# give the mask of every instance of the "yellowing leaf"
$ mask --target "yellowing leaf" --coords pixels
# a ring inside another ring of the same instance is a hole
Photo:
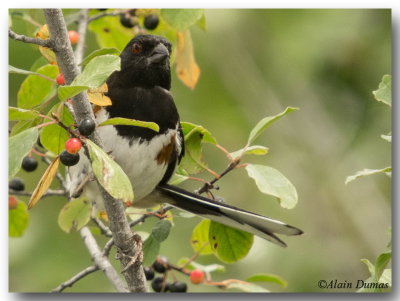
[[[94,92],[90,92],[89,90],[88,95],[88,100],[92,103],[99,106],[108,106],[112,105],[111,99],[103,94],[104,93]]]
[[[50,186],[57,172],[60,160],[59,156],[57,156],[48,167],[44,173],[38,184],[33,192],[28,204],[28,209],[31,209],[40,199]]]
[[[200,69],[195,60],[193,46],[191,37],[189,29],[182,32],[178,32],[177,36],[178,38],[176,58],[176,70],[178,78],[187,86],[193,90],[196,85],[200,75]]]
[[[40,46],[39,45],[39,50],[43,56],[44,57],[48,60],[49,63],[55,65],[57,64],[56,57],[53,51],[46,47]],[[50,38],[50,36],[47,24],[46,24],[42,26],[36,34],[36,38],[40,39],[45,40]]]

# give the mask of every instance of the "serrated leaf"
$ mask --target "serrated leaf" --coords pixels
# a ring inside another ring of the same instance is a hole
[[[8,210],[8,214],[9,236],[12,237],[21,237],[24,233],[27,228],[29,221],[29,214],[27,209],[27,205],[23,202],[19,201],[16,209]]]
[[[255,284],[237,280],[238,281],[225,281],[223,282],[227,285],[225,287],[228,289],[238,289],[245,292],[250,292],[265,293],[270,291],[260,286]]]
[[[118,18],[114,16],[105,16],[89,23],[88,28],[91,31],[95,34],[98,45],[102,48],[116,48],[122,51],[127,44],[133,37],[133,33],[132,29],[129,29],[122,26]]]
[[[98,126],[113,125],[121,125],[136,126],[141,127],[148,128],[156,132],[159,132],[159,127],[156,123],[152,122],[148,122],[132,119],[117,117],[115,118],[111,118],[99,124]]]
[[[32,120],[38,117],[40,113],[41,112],[39,112],[35,110],[28,110],[20,108],[14,107],[10,107],[9,106],[8,111],[9,120]]]
[[[41,130],[40,139],[41,144],[49,151],[57,155],[61,153],[65,148],[65,143],[70,137],[69,133],[63,128],[57,124],[53,124],[45,127]],[[74,121],[73,117],[68,109],[64,105],[60,114],[59,115],[60,120],[67,126],[73,125]],[[59,108],[60,104],[57,104],[51,109],[49,114],[56,111]]]
[[[200,76],[200,69],[196,62],[194,55],[194,51],[193,44],[189,30],[185,30],[184,32],[178,32],[177,36],[178,38],[175,65],[176,63],[176,72],[179,79],[189,88],[194,89],[197,83]]]
[[[9,171],[8,175],[10,179],[20,170],[22,161],[24,157],[28,154],[37,140],[38,132],[37,128],[31,128],[9,138],[8,147],[9,160],[8,161],[9,167]]]
[[[165,219],[161,220],[160,220],[153,226],[151,235],[152,235],[154,239],[158,241],[160,243],[164,241],[168,236],[170,232],[172,226],[171,222]]]
[[[392,172],[392,168],[390,166],[382,169],[364,169],[351,176],[348,176],[346,179],[345,184],[347,184],[352,181],[353,181],[358,178],[362,177],[376,174],[383,173],[387,174]]]
[[[110,55],[115,55],[119,56],[120,55],[120,51],[118,49],[114,48],[103,48],[94,51],[85,58],[84,59],[80,64],[81,65],[86,65],[94,58],[98,56],[109,54]]]
[[[151,235],[144,241],[143,246],[143,252],[144,256],[142,265],[145,266],[149,266],[153,264],[157,257],[160,251],[160,243]]]
[[[391,106],[392,102],[392,82],[391,75],[384,75],[381,82],[380,83],[378,89],[372,92],[375,97],[376,100],[384,103],[389,106]]]
[[[296,189],[293,185],[282,173],[275,169],[269,166],[252,164],[249,164],[245,167],[249,177],[255,180],[256,185],[261,192],[275,197],[279,199],[280,204],[283,208],[290,209],[294,208],[297,205],[298,197]]]
[[[58,155],[51,163],[46,170],[42,176],[40,180],[32,194],[28,204],[28,209],[30,209],[37,204],[37,203],[50,186],[53,180],[56,175],[60,160]]]
[[[17,103],[19,108],[30,109],[42,103],[49,98],[54,91],[55,87],[54,83],[48,80],[38,76],[34,75],[29,75],[22,83],[18,92],[17,97]],[[46,76],[54,79],[58,73],[58,67],[51,65],[46,65],[39,68],[36,72]]]
[[[88,148],[89,152],[90,159],[92,163],[93,172],[96,177],[98,181],[109,194],[116,199],[120,199],[124,202],[133,201],[134,197],[132,186],[130,181],[128,177],[124,172],[120,166],[113,160],[98,146],[90,140],[86,140],[86,144]]]
[[[286,280],[285,280],[279,276],[272,274],[255,274],[246,279],[247,282],[270,282],[275,283],[282,286],[283,287],[287,287],[288,284]]]
[[[64,232],[69,233],[72,231],[78,231],[90,221],[91,214],[92,208],[92,203],[84,198],[82,197],[77,199],[74,199],[67,203],[65,205],[61,210],[58,217],[58,223],[60,227]]]
[[[210,244],[209,237],[209,230],[211,221],[207,219],[203,219],[205,220],[200,221],[193,230],[192,232],[191,241],[191,245],[195,252],[201,255],[206,255],[211,254],[214,252],[213,251]]]
[[[175,28],[180,31],[186,30],[200,20],[204,14],[204,9],[161,9],[161,17],[171,26]]]
[[[65,85],[63,86],[59,86],[58,89],[58,96],[60,100],[66,100],[84,91],[89,89],[89,87],[85,86],[71,86]]]
[[[268,153],[269,149],[268,147],[257,145],[251,145],[253,146],[246,147],[234,152],[230,153],[231,157],[234,159],[238,158],[236,157],[241,157],[246,154],[251,155],[265,155]]]
[[[298,110],[298,108],[291,107],[287,107],[284,111],[276,115],[266,117],[259,121],[255,127],[251,130],[248,140],[248,145],[251,145],[258,137],[263,131],[273,123],[278,120],[282,117],[291,112]]]
[[[228,263],[232,263],[237,261],[243,258],[247,255],[253,244],[254,238],[252,234],[236,229],[211,221],[209,231],[209,240],[211,244],[211,247],[215,255],[222,261]]]
[[[71,86],[86,86],[92,88],[96,88],[101,86],[114,71],[119,71],[120,69],[121,60],[119,56],[111,55],[103,55],[95,57],[87,64],[82,73],[75,78],[71,84]]]

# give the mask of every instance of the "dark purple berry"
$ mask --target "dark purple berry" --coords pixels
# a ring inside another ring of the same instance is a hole
[[[27,156],[23,159],[21,167],[26,171],[28,172],[32,172],[32,171],[36,170],[37,166],[38,166],[38,162],[35,158]]]
[[[162,292],[163,290],[165,292],[166,285],[164,283],[164,278],[162,277],[157,277],[152,280],[151,285],[152,289],[156,292]],[[164,287],[164,290],[163,289]]]
[[[154,268],[148,267],[144,267],[144,271],[146,279],[147,280],[152,280],[154,278],[155,274],[154,270],[152,269]]]
[[[89,118],[84,118],[80,123],[78,127],[78,129],[81,135],[85,136],[89,136],[90,135],[94,132],[96,125],[93,119]]]
[[[128,14],[131,16],[135,16],[136,14],[136,9],[130,9],[129,11],[128,9]]]
[[[144,27],[149,30],[153,30],[158,26],[159,22],[159,18],[158,16],[154,14],[149,14],[151,15],[147,15],[144,20]]]
[[[187,284],[184,282],[178,281],[176,281],[168,285],[170,292],[186,292],[187,290]]]
[[[133,28],[136,24],[133,22],[132,21],[130,17],[124,14],[121,14],[120,17],[120,21],[121,25],[127,28]]]
[[[66,166],[71,166],[76,165],[79,161],[80,157],[79,153],[72,154],[64,150],[60,155],[60,159],[61,163],[62,163]]]
[[[22,180],[23,179],[17,178],[13,178],[9,183],[9,188],[15,191],[23,191],[25,188],[25,186]]]
[[[168,261],[166,257],[160,256],[159,256],[153,264],[152,266],[155,271],[162,274],[163,273],[165,273],[168,267]]]

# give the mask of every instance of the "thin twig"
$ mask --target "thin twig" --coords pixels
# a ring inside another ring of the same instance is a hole
[[[65,190],[59,189],[61,190],[54,190],[48,189],[45,194],[43,194],[42,198],[52,196],[67,196],[68,194],[69,193]],[[16,191],[12,189],[10,189],[9,192],[9,194],[23,196],[29,196],[29,198],[32,194],[32,192],[20,191]]]
[[[125,10],[116,10],[112,12],[107,12],[98,14],[93,16],[88,19],[88,23],[94,21],[103,17],[110,16],[118,16],[124,13]]]
[[[78,281],[85,277],[86,276],[100,269],[99,268],[99,267],[95,265],[93,265],[86,268],[75,275],[68,280],[62,283],[57,287],[50,291],[50,292],[54,293],[55,292],[62,292],[65,288],[70,287]]]
[[[102,222],[97,218],[94,218],[92,219],[93,221],[101,231],[101,233],[107,237],[112,237],[112,233],[108,227]]]
[[[10,29],[8,30],[9,36],[9,37],[15,40],[24,42],[25,43],[29,43],[34,44],[52,49],[53,45],[53,44],[52,40],[48,39],[42,39],[34,38],[23,35],[18,34],[13,31]]]

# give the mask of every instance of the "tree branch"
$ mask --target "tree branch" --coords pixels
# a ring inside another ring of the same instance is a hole
[[[50,292],[54,293],[55,292],[62,292],[65,288],[70,287],[78,281],[88,275],[100,269],[97,267],[99,266],[93,265],[86,268],[75,275],[68,280],[62,283],[57,287],[50,291]]]
[[[83,239],[85,244],[91,255],[93,260],[97,267],[103,271],[114,287],[118,292],[128,292],[128,291],[118,274],[107,258],[100,249],[95,239],[90,231],[88,227],[84,226],[80,231],[80,234]]]
[[[74,54],[75,54],[75,59],[79,69],[81,69],[82,68],[78,65],[82,62],[84,56],[84,52],[86,37],[88,21],[88,9],[81,9],[79,17],[78,30],[79,40],[76,46]]]
[[[126,215],[124,206],[121,200],[116,200],[107,193],[99,183],[99,188],[103,197],[104,204],[110,224],[110,229],[113,234],[113,238],[121,256],[119,256],[124,274],[126,280],[130,291],[137,292],[146,292],[145,277],[140,260],[132,263],[131,259],[141,257],[137,255],[142,253],[141,243],[130,229]],[[60,70],[64,77],[67,84],[71,83],[80,72],[75,59],[67,34],[67,30],[61,9],[43,9],[50,33],[50,39],[54,41],[54,50]],[[81,120],[87,117],[94,119],[94,115],[90,103],[88,102],[86,93],[81,93],[73,97],[73,105],[75,121],[79,124]],[[96,131],[88,138],[101,147],[104,146],[102,142]],[[81,231],[86,232],[91,235],[89,230],[82,228]]]
[[[64,190],[52,190],[50,189],[46,191],[46,193],[41,197],[56,196],[67,196],[68,193]],[[31,196],[32,194],[32,192],[20,191],[16,191],[11,189],[10,188],[9,193],[13,195],[26,196]]]
[[[29,43],[34,44],[45,47],[50,48],[54,47],[53,46],[53,44],[51,40],[49,39],[42,39],[34,38],[23,35],[17,34],[10,29],[8,30],[9,36],[9,37],[15,40],[24,42],[25,43]]]

